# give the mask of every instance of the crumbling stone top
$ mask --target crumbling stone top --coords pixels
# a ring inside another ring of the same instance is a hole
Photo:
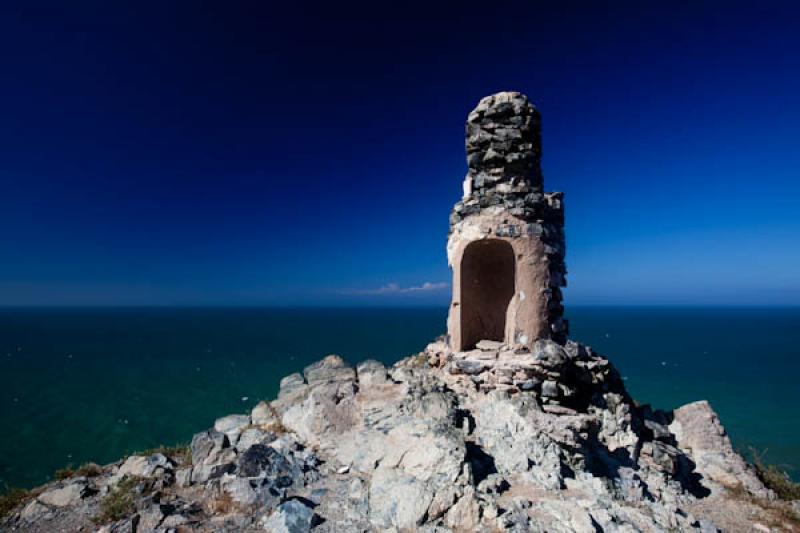
[[[526,221],[563,224],[563,213],[560,193],[544,194],[541,167],[541,138],[540,115],[524,94],[517,92],[500,92],[482,99],[468,117],[466,124],[466,146],[468,169],[464,182],[464,193],[462,199],[454,206],[450,219],[450,232],[462,220],[471,215],[486,212],[493,214],[504,212]]]
[[[468,116],[466,127],[466,148],[469,171],[474,177],[482,176],[480,181],[489,186],[503,182],[526,181],[536,193],[542,191],[542,178],[540,169],[541,143],[540,115],[524,94],[517,92],[500,92],[482,99],[474,110]]]

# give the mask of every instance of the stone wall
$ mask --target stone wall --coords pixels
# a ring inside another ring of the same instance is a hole
[[[468,169],[463,185],[464,195],[451,211],[448,247],[448,259],[454,271],[453,301],[450,315],[460,315],[456,283],[463,249],[471,240],[493,238],[511,241],[515,249],[534,250],[534,257],[525,260],[535,263],[524,268],[517,264],[518,286],[520,282],[519,276],[536,274],[538,287],[530,295],[536,302],[528,302],[525,313],[544,314],[541,319],[522,316],[518,319],[528,325],[522,328],[509,327],[511,333],[506,340],[517,344],[522,336],[530,342],[540,337],[551,338],[562,343],[566,341],[569,326],[563,317],[562,290],[566,283],[563,193],[544,193],[541,166],[541,122],[539,113],[523,94],[516,92],[503,92],[483,98],[469,115],[466,126],[466,146]],[[451,316],[448,327],[451,337],[460,326],[458,317]],[[476,232],[474,227],[477,220],[484,220]],[[543,328],[537,324],[543,320],[547,322]],[[537,275],[544,268],[546,276]]]

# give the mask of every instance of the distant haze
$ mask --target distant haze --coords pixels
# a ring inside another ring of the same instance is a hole
[[[47,2],[0,6],[0,92],[0,305],[446,305],[450,280],[445,253],[449,209],[460,196],[465,164],[463,141],[465,117],[481,97],[503,89],[525,92],[542,112],[545,189],[565,191],[568,281],[565,304],[800,305],[800,31],[800,5],[739,8],[729,3],[614,4],[561,7],[511,3],[497,9],[462,4],[458,13],[430,6],[349,9],[337,4],[324,10],[279,12],[267,2],[211,6],[178,2],[159,6]]]

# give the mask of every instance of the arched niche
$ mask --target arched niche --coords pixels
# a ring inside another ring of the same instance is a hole
[[[503,240],[495,239],[484,239],[468,244],[463,253],[460,266],[461,322],[461,350],[473,349],[478,341],[483,340],[505,341],[506,317],[509,303],[515,292],[515,256],[511,244]]]

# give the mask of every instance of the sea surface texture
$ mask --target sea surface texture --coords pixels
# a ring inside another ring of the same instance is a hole
[[[29,487],[49,480],[56,469],[85,462],[110,463],[125,454],[162,444],[188,442],[193,434],[212,425],[215,417],[250,410],[258,401],[275,397],[280,378],[330,353],[338,353],[353,363],[370,357],[388,364],[418,351],[446,329],[444,308],[298,309],[157,309],[0,309],[0,425],[5,431],[0,443],[0,485]],[[765,458],[786,468],[795,479],[800,479],[800,308],[572,307],[568,308],[572,336],[610,358],[625,378],[629,390],[639,402],[667,410],[698,399],[709,399],[738,448],[766,451]]]

